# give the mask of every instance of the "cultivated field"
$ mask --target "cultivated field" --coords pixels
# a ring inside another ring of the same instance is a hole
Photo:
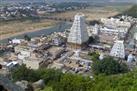
[[[115,5],[113,6],[98,7],[90,7],[86,9],[73,11],[68,11],[63,13],[59,13],[55,15],[53,15],[54,17],[65,18],[69,19],[73,19],[74,15],[78,13],[82,13],[85,14],[87,20],[97,20],[101,18],[101,17],[104,18],[117,15],[118,14],[130,8],[132,5]]]
[[[107,17],[117,15],[119,12],[116,11],[111,9],[109,10],[107,7],[106,9],[102,7],[98,7],[100,8],[91,8],[80,10],[74,11],[70,11],[62,13],[59,13],[55,15],[53,15],[54,17],[65,18],[69,19],[73,19],[74,15],[78,13],[82,13],[85,14],[87,20],[97,20],[101,18],[102,17]]]

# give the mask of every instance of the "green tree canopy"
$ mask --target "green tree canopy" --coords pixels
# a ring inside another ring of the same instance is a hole
[[[11,71],[12,76],[14,81],[23,80],[31,81],[35,81],[39,80],[39,76],[35,74],[38,74],[33,70],[26,67],[26,65],[22,64],[24,65],[20,66],[16,69]]]
[[[32,40],[31,39],[31,37],[27,35],[24,35],[24,39],[28,41]]]
[[[86,90],[90,89],[91,83],[92,85],[90,78],[87,77],[83,77],[79,75],[69,74],[65,74],[61,77],[60,82],[57,82],[57,84],[53,86],[54,91],[88,91]]]
[[[122,74],[107,75],[103,74],[95,75],[91,80],[89,77],[85,77],[77,74],[66,73],[64,74],[59,71],[60,70],[47,69],[43,69],[33,70],[25,67],[27,66],[23,65],[12,71],[12,76],[14,80],[27,80],[31,82],[32,82],[36,81],[40,79],[44,79],[46,85],[44,90],[41,91],[137,91],[137,70],[134,70],[130,72]],[[120,67],[121,68],[119,65],[122,65],[118,63],[114,59],[108,57],[103,60],[99,62],[108,61],[104,63],[101,63],[107,65],[107,63],[112,62],[112,64],[108,66],[107,71],[109,67],[113,68],[112,66],[116,67]],[[115,65],[119,64],[117,65],[119,66],[115,66]],[[114,60],[116,62],[113,62]],[[113,70],[116,71],[118,70]],[[113,61],[111,61],[112,59]]]
[[[98,61],[99,60],[99,56],[100,56],[98,52],[92,52],[87,55],[89,55],[91,60],[94,61]]]
[[[105,58],[101,61],[94,61],[92,67],[92,71],[93,69],[94,74],[98,75],[99,74],[104,74],[109,75],[113,74],[124,73],[128,71],[128,66],[127,68],[126,64],[122,63],[120,63],[116,60],[115,60],[111,57],[107,57]]]
[[[42,79],[44,79],[45,83],[49,85],[52,84],[56,83],[56,82],[60,81],[60,79],[63,74],[60,70],[48,69],[39,69],[37,70],[36,71],[37,75]]]

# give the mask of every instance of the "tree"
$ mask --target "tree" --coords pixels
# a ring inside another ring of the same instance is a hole
[[[26,80],[32,82],[36,81],[40,79],[36,72],[33,70],[26,67],[26,65],[22,64],[24,65],[19,66],[18,68],[11,71],[11,74],[14,81],[17,81],[20,80],[18,81],[22,80]]]
[[[91,37],[89,37],[88,43],[95,43],[96,42],[95,37],[94,39],[91,35]]]
[[[105,58],[101,61],[94,61],[92,66],[93,72],[97,75],[101,73],[102,74],[110,75],[113,74],[124,73],[128,71],[128,68],[126,64],[122,63],[121,64],[116,60],[115,60],[111,57],[107,57]]]
[[[2,65],[0,63],[0,69],[2,69]]]
[[[31,39],[31,37],[27,35],[24,35],[24,39],[28,41],[32,40]]]
[[[91,82],[93,83],[89,91],[137,91],[137,87],[136,89],[137,83],[137,79],[136,81],[137,77],[137,70],[134,70],[134,71],[123,74],[111,75],[108,76],[104,75],[98,75],[94,77],[94,81]]]
[[[100,23],[100,22],[96,20],[92,21],[89,21],[89,25],[101,24]]]
[[[27,66],[23,65],[12,71],[12,75],[14,80],[27,80],[30,82],[34,82],[35,80],[44,79],[46,84],[46,86],[44,90],[41,91],[137,91],[137,70],[134,70],[130,72],[123,74],[107,75],[103,74],[95,75],[93,79],[91,79],[88,77],[82,77],[84,76],[68,73],[64,73],[66,74],[61,73],[59,70],[47,69],[43,69],[33,70],[25,67]],[[101,63],[105,65],[104,68],[106,67],[107,71],[111,72],[118,71],[113,69],[110,69],[110,67],[113,68],[113,65],[115,69],[115,67],[122,68],[117,72],[121,72],[121,69],[123,69],[119,63],[112,58],[111,57],[107,57],[103,61],[99,61],[101,62],[100,64],[101,66]],[[108,68],[106,66],[107,64]],[[107,69],[109,68],[110,70]],[[115,66],[116,65],[118,66]]]
[[[61,77],[60,82],[58,82],[53,86],[53,90],[56,91],[88,91],[92,83],[91,82],[90,78],[86,77],[83,77],[79,75],[74,74],[76,75],[72,74],[65,74]]]
[[[99,61],[99,53],[95,52],[90,53],[88,54],[90,57],[92,61]]]
[[[58,82],[63,74],[60,70],[48,69],[39,69],[36,71],[37,75],[40,75],[38,76],[42,79],[44,79],[45,83],[49,85],[51,84],[55,84],[53,83],[57,84],[55,83]]]

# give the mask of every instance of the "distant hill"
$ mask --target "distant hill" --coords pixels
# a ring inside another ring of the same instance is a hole
[[[137,5],[135,5],[129,9],[123,13],[126,15],[127,15],[137,18]]]

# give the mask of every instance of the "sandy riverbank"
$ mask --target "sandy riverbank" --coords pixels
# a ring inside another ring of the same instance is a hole
[[[39,22],[24,21],[24,22],[17,21],[11,22],[6,23],[8,24],[2,24],[1,22],[0,27],[0,40],[1,40],[15,36],[30,32],[40,31],[40,30],[49,28],[55,25],[56,24],[58,23],[56,21],[48,20],[43,20]]]
[[[12,34],[10,34],[0,35],[0,40],[6,39],[12,37],[19,35],[20,35],[31,32],[39,31],[43,29],[47,29],[53,26],[49,26],[47,27],[39,28],[32,30],[19,32]]]

